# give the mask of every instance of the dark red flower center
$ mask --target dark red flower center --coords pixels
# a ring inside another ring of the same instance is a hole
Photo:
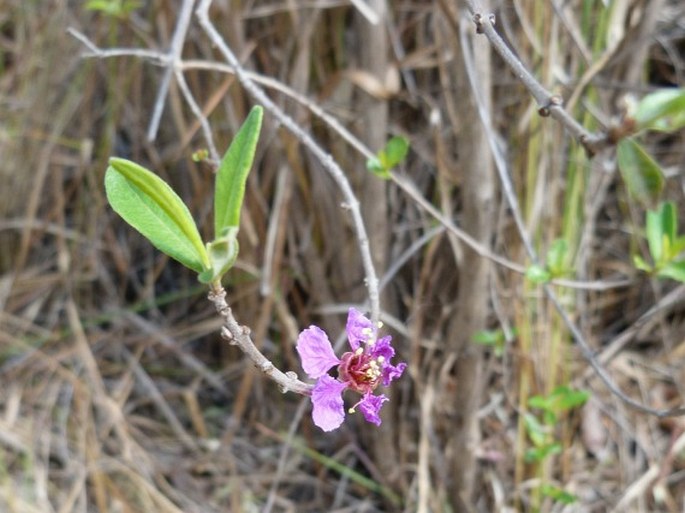
[[[360,347],[355,352],[347,352],[342,355],[341,362],[338,367],[339,380],[348,384],[350,388],[362,394],[372,391],[377,387],[381,380],[382,372],[380,359],[383,357],[374,358]]]

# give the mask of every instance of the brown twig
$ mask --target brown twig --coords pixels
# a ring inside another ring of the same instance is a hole
[[[293,392],[307,396],[311,395],[312,385],[300,381],[294,372],[282,372],[269,360],[262,354],[251,339],[249,328],[238,323],[226,301],[226,291],[219,285],[212,285],[208,297],[214,305],[216,310],[224,320],[221,332],[223,338],[227,340],[230,344],[238,346],[254,364],[260,370],[279,385],[284,393]]]
[[[600,362],[586,339],[561,302],[550,284],[542,284],[543,291],[558,313],[580,349],[585,359],[608,389],[624,403],[639,411],[662,418],[685,415],[685,407],[678,407],[671,409],[654,409],[632,398],[623,392]],[[492,15],[486,17],[475,11],[472,0],[465,0],[473,14],[479,32],[483,32],[540,104],[552,97],[527,70],[521,62],[505,44],[494,29],[494,19]],[[505,163],[497,147],[493,145],[491,147],[505,198],[514,216],[519,234],[530,259],[535,263],[539,263],[539,257],[522,222],[520,210],[511,179]],[[549,113],[558,112],[552,116],[559,120],[573,133],[577,136],[589,154],[593,154],[592,150],[600,147],[585,144],[594,139],[599,145],[600,137],[589,133],[567,114],[561,105],[554,102]],[[482,104],[482,98],[476,93],[474,97],[479,105],[479,112],[482,124],[490,129],[489,114]],[[467,62],[467,69],[474,91],[478,91],[479,87],[474,80],[473,66],[469,64],[469,50],[464,43],[463,49]],[[605,136],[606,141],[600,144],[610,144]]]
[[[538,113],[544,117],[551,117],[563,125],[566,129],[583,147],[588,157],[592,157],[603,149],[613,144],[609,137],[604,133],[592,133],[587,130],[570,115],[563,105],[563,99],[558,95],[553,94],[544,87],[532,74],[506,44],[495,28],[495,16],[491,13],[483,13],[475,6],[475,2],[471,0],[464,0],[472,16],[478,33],[484,35],[491,44],[493,48],[500,56],[533,97],[538,105]]]

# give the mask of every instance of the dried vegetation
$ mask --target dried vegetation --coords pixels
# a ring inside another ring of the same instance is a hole
[[[361,200],[383,289],[381,308],[409,370],[393,392],[381,430],[352,416],[338,432],[326,436],[311,425],[307,401],[281,392],[219,338],[220,322],[194,276],[156,251],[109,210],[101,183],[109,155],[133,158],[166,178],[188,203],[200,226],[211,228],[212,168],[192,161],[192,152],[206,146],[198,123],[173,81],[155,142],[145,138],[163,69],[139,58],[80,59],[84,47],[65,31],[74,26],[102,47],[167,48],[181,2],[153,0],[121,20],[86,10],[80,2],[8,0],[0,13],[0,417],[0,510],[8,512],[192,512],[555,511],[682,511],[685,506],[685,419],[660,420],[631,410],[604,388],[571,343],[569,334],[539,290],[516,273],[472,252],[395,184],[381,181],[365,172],[365,157],[305,106],[270,86],[270,95],[329,151],[349,176]],[[492,120],[514,182],[528,230],[542,254],[555,238],[565,237],[576,251],[573,279],[607,284],[628,277],[631,285],[601,290],[559,289],[564,304],[625,393],[657,408],[681,405],[685,348],[685,292],[671,282],[653,282],[633,270],[629,253],[640,248],[643,211],[627,198],[609,152],[590,161],[554,120],[539,118],[531,98],[453,1],[393,0],[380,26],[370,25],[348,1],[217,1],[211,18],[248,69],[288,86],[333,116],[373,151],[393,133],[408,137],[413,151],[400,172],[444,215],[500,255],[525,265],[525,254],[495,176],[488,141],[472,103],[462,49],[474,47],[476,87],[491,100]],[[336,186],[317,161],[267,115],[255,169],[248,183],[238,266],[230,275],[229,302],[267,356],[283,369],[301,371],[293,348],[298,331],[314,321],[332,333],[341,333],[347,305],[364,301],[365,289],[356,243]],[[619,113],[625,93],[640,95],[656,86],[685,86],[685,8],[679,0],[550,1],[493,2],[500,32],[543,84],[572,102],[572,112],[588,129],[597,129]],[[185,79],[210,123],[218,149],[222,152],[252,104],[232,75],[189,65],[191,60],[216,61],[220,57],[193,20],[184,45]],[[592,392],[591,402],[561,419],[554,432],[563,450],[536,467],[523,461],[528,441],[522,421],[529,398],[565,382]],[[683,133],[650,141],[668,175],[666,196],[685,206]],[[470,342],[475,329],[517,328],[500,356]],[[578,502],[565,508],[539,493],[544,481],[576,494]]]

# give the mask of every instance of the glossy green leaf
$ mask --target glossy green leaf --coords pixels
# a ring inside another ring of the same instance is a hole
[[[685,261],[674,261],[676,262],[671,262],[660,268],[657,274],[660,277],[664,278],[668,278],[685,283]]]
[[[674,130],[678,128],[677,124],[685,121],[685,89],[679,88],[669,88],[660,90],[647,95],[638,103],[634,117],[640,129]]]
[[[632,138],[624,138],[618,144],[617,152],[619,169],[630,195],[645,204],[655,203],[663,188],[664,180],[662,172],[659,166],[645,150]]]
[[[156,175],[136,163],[120,158],[111,158],[105,176],[105,187],[108,200],[113,209],[129,224],[138,231],[161,251],[191,269],[201,272],[209,266],[208,256],[195,223],[187,207],[169,185]]]
[[[246,181],[253,162],[262,122],[263,110],[261,106],[255,106],[250,113],[231,143],[221,162],[216,176],[214,204],[215,226],[215,238],[220,239],[225,235],[228,229],[233,227],[238,228],[240,221],[240,213],[244,197]]]

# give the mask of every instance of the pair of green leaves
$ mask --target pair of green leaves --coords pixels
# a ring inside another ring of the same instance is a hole
[[[395,136],[388,141],[383,149],[379,151],[377,155],[372,158],[368,159],[366,165],[368,170],[380,177],[387,180],[391,178],[390,171],[404,160],[408,153],[409,147],[409,143],[406,138],[399,136]]]
[[[617,154],[618,166],[627,189],[631,196],[646,205],[654,204],[660,195],[664,185],[663,173],[659,165],[638,141],[634,136],[622,138],[617,145]],[[645,131],[675,131],[685,126],[685,89],[674,89],[659,90],[644,97],[634,107],[627,117],[635,123],[634,131],[638,134]]]
[[[547,283],[556,278],[560,278],[569,272],[567,260],[568,250],[568,244],[565,239],[556,239],[550,246],[547,252],[544,265],[534,264],[530,266],[526,269],[526,278],[536,284]]]
[[[213,240],[205,244],[187,206],[168,184],[152,172],[133,162],[119,158],[111,158],[105,176],[105,187],[108,200],[113,209],[129,224],[139,232],[161,251],[199,274],[199,280],[204,283],[217,283],[234,263],[238,253],[237,233],[239,228],[240,212],[244,198],[246,180],[253,162],[264,110],[258,106],[253,108],[232,142],[220,163],[215,180],[214,212],[215,226]]]
[[[634,263],[637,268],[659,277],[670,278],[685,283],[685,257],[679,258],[685,250],[685,235],[678,235],[678,219],[675,205],[671,202],[663,202],[658,210],[648,211],[646,218],[646,238],[653,265],[650,265],[638,255],[634,255]]]

